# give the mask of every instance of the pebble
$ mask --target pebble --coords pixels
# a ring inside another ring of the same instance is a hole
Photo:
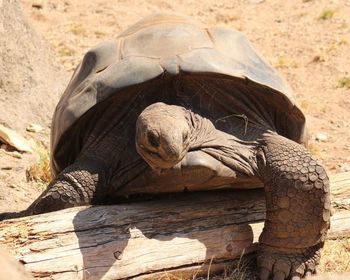
[[[341,164],[340,168],[341,172],[346,172],[350,171],[350,164],[348,163],[343,163],[345,164]]]
[[[22,158],[22,154],[20,152],[11,150],[10,152],[7,147],[3,148],[1,146],[1,150],[2,149],[4,154],[8,155],[15,158],[20,159]],[[2,166],[1,169],[4,169]]]
[[[18,151],[14,151],[10,153],[9,154],[13,157],[19,159],[23,158],[22,157],[21,153],[17,152]]]
[[[2,169],[0,170],[10,170],[14,169],[10,166],[5,166],[0,168]]]
[[[30,153],[34,152],[33,151],[29,143],[29,141],[25,139],[25,138],[15,131],[0,124],[0,141],[10,146],[18,151]]]
[[[315,139],[318,141],[323,142],[327,142],[327,141],[329,137],[327,134],[323,133],[318,133],[315,135]]]
[[[34,2],[33,0],[32,7],[38,9],[42,9],[43,7],[43,1],[41,0],[35,0]]]
[[[31,132],[38,133],[42,131],[43,131],[43,127],[37,124],[33,124],[33,122],[31,125],[30,123],[26,129],[27,131]]]

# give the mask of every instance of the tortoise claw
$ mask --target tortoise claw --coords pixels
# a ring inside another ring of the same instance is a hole
[[[285,252],[280,248],[278,249],[264,245],[260,247],[257,259],[258,268],[260,269],[260,280],[269,280],[271,276],[273,280],[283,280],[287,279],[298,280],[313,274],[316,272],[316,268],[319,263],[320,253],[319,254],[320,246],[316,246],[311,248],[306,249],[303,253],[301,252],[289,252]]]

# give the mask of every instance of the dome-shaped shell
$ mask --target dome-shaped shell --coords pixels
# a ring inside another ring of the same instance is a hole
[[[271,89],[275,94],[280,96],[285,104],[280,105],[290,109],[290,114],[295,114],[296,118],[290,118],[299,123],[293,126],[293,130],[300,130],[292,137],[288,137],[298,142],[304,142],[304,130],[305,118],[301,112],[296,106],[292,91],[286,82],[277,73],[274,69],[265,62],[251,45],[245,36],[239,32],[222,27],[206,28],[199,23],[182,16],[171,14],[155,14],[140,21],[118,36],[117,40],[105,42],[88,51],[74,73],[72,78],[66,90],[57,106],[53,117],[51,135],[51,165],[54,176],[63,168],[57,166],[55,161],[56,147],[63,134],[85,113],[94,106],[120,90],[129,86],[145,82],[161,75],[165,72],[175,75],[181,72],[194,73],[213,73],[222,74],[245,80],[247,79],[265,88]],[[261,94],[265,94],[262,89]]]

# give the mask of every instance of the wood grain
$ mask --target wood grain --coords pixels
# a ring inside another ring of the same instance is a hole
[[[177,275],[186,275],[186,279],[195,274],[207,273],[209,266],[212,271],[222,270],[226,264],[238,259],[243,254],[253,253],[256,249],[256,242],[262,229],[265,216],[265,205],[263,190],[247,190],[245,191],[227,191],[185,194],[172,196],[153,201],[139,202],[108,206],[78,207],[36,216],[4,221],[0,224],[0,245],[11,251],[37,279],[43,279],[156,279],[161,278],[165,270]],[[350,235],[350,211],[343,211],[333,214],[329,238],[337,238]],[[331,177],[332,186],[336,186],[336,199],[343,199],[341,188],[350,188],[350,173]]]

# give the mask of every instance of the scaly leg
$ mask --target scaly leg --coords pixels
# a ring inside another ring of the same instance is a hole
[[[330,223],[330,204],[329,181],[324,168],[309,153],[304,147],[290,140],[275,134],[265,134],[261,144],[261,151],[257,157],[259,174],[265,185],[267,214],[264,229],[259,240],[260,244],[257,258],[260,271],[260,279],[267,280],[270,276],[275,280],[291,279],[295,280],[316,272],[315,268],[319,264],[320,254]]]
[[[24,211],[15,213],[2,213],[0,216],[0,220],[44,213],[63,209],[76,206],[88,205],[92,203],[100,201],[106,188],[107,176],[106,177],[107,171],[102,163],[91,159],[87,159],[83,160],[79,160],[66,168],[50,183],[45,191]]]

